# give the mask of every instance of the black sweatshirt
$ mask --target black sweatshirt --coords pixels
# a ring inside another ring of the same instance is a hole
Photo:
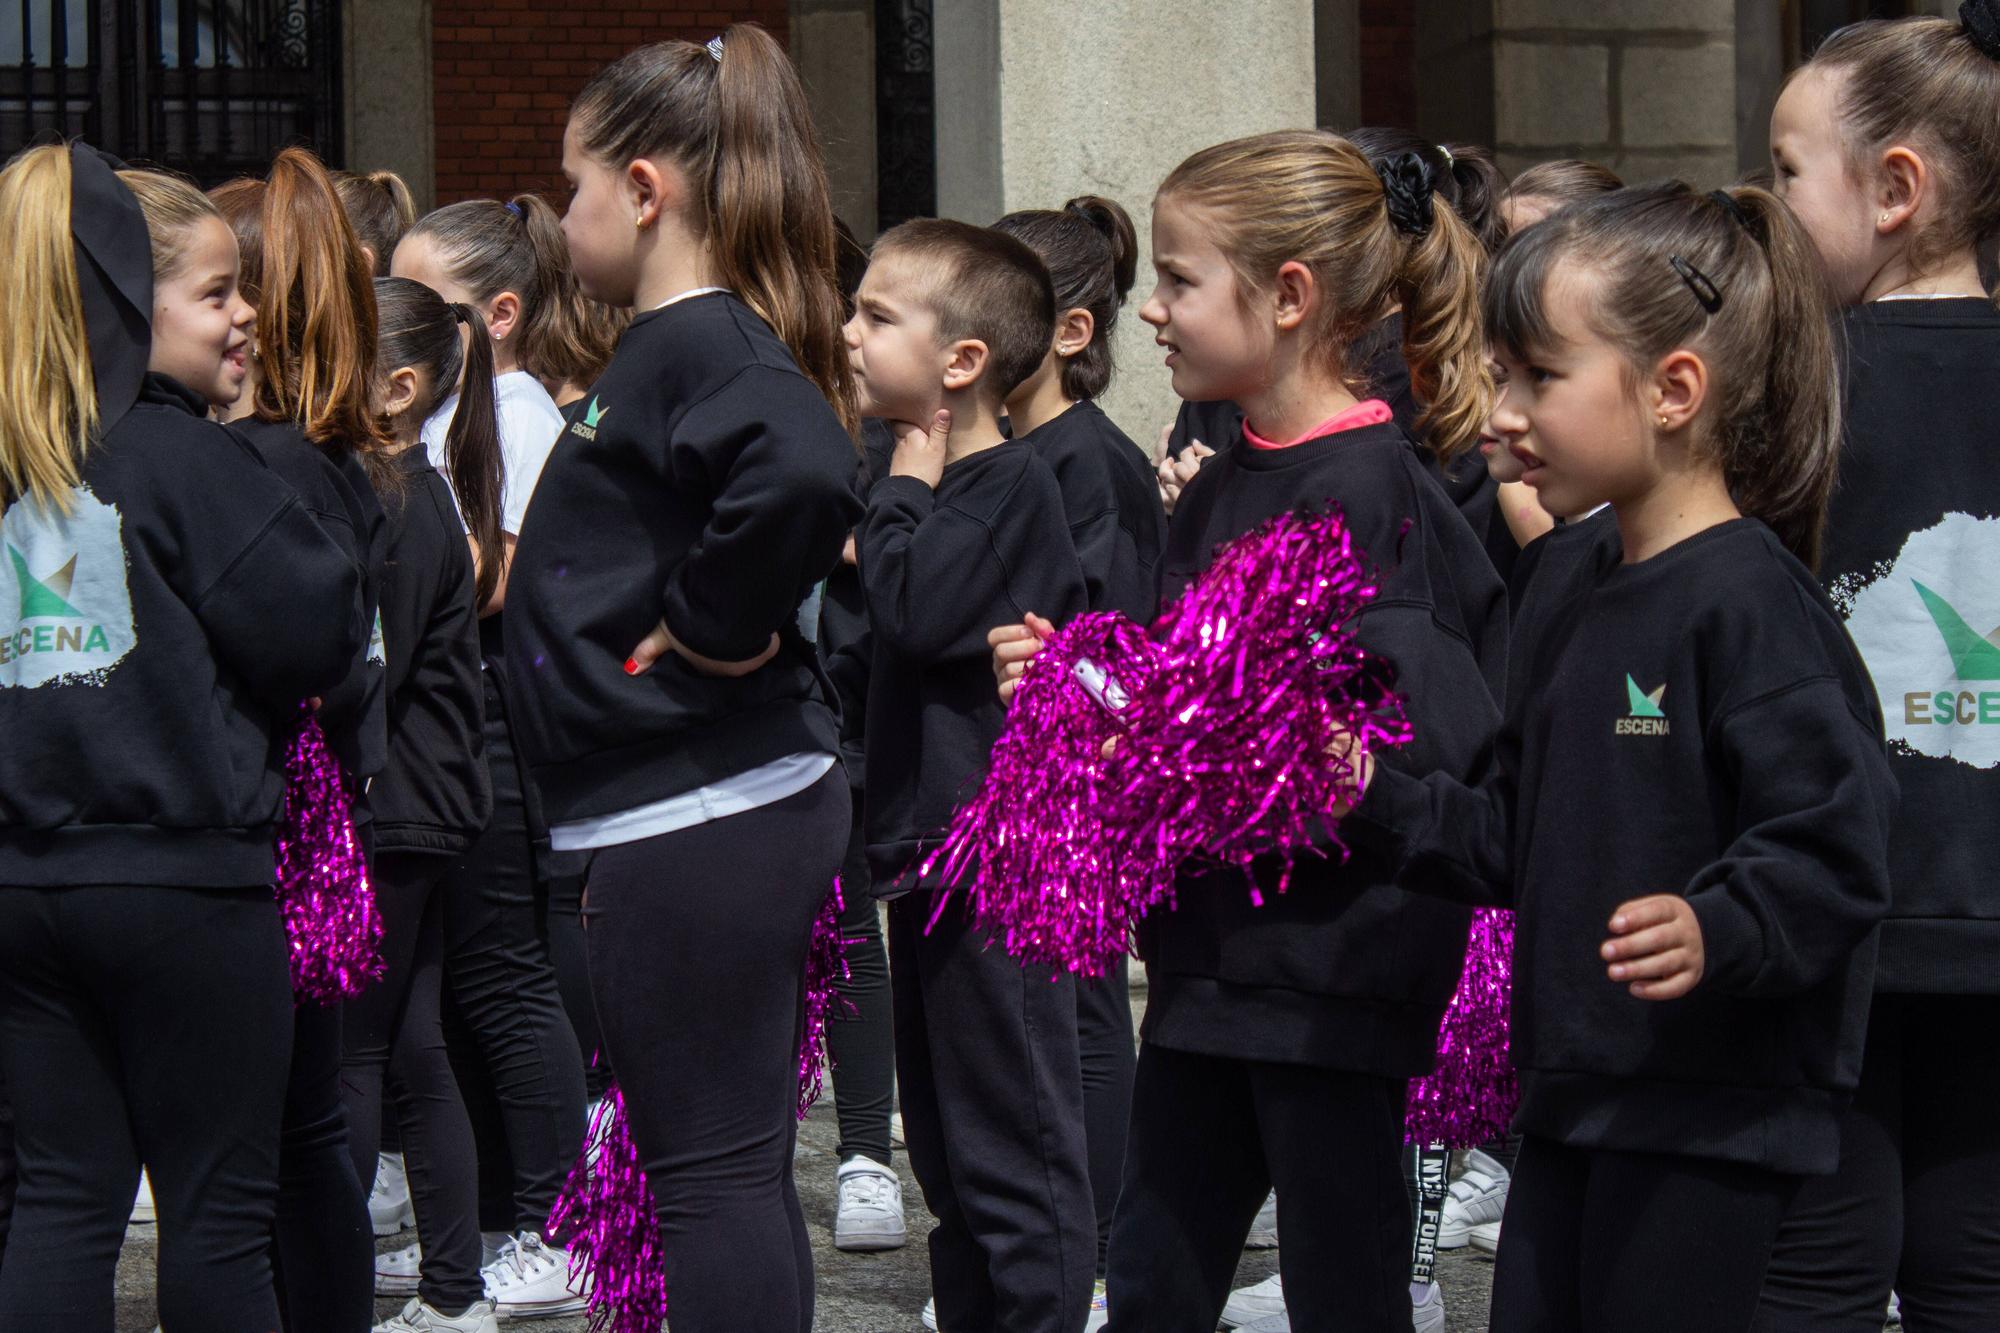
[[[852,791],[858,794],[865,788],[865,728],[868,679],[873,650],[859,568],[842,561],[828,576],[823,588],[817,649],[840,714],[841,755]],[[875,481],[889,473],[894,444],[888,424],[874,418],[863,422],[862,441],[863,455],[855,470],[856,495],[862,503]],[[863,810],[857,795],[854,813],[858,818]]]
[[[387,764],[370,789],[377,851],[461,853],[484,828],[492,811],[491,785],[484,757],[484,698],[473,564],[452,494],[419,446],[396,456],[405,481],[401,494],[389,496],[381,623],[386,656]]]
[[[144,884],[208,887],[269,886],[274,874],[273,835],[284,783],[283,752],[301,701],[340,682],[366,637],[359,603],[360,573],[285,484],[236,435],[203,419],[207,404],[168,378],[148,375],[138,401],[87,454],[68,519],[19,500],[0,517],[0,584],[0,852],[0,885]]]
[[[1061,623],[1086,608],[1082,570],[1070,545],[1062,495],[1053,474],[1032,447],[1012,440],[948,464],[935,491],[918,478],[888,476],[873,485],[859,535],[860,571],[874,648],[867,695],[865,841],[877,893],[936,887],[940,877],[904,876],[937,843],[958,804],[975,794],[1003,721],[986,636],[994,626],[1020,622],[1031,611]]]
[[[310,442],[297,424],[244,418],[229,425],[249,441],[270,468],[298,491],[307,508],[363,572],[363,616],[371,632],[355,655],[346,676],[325,695],[316,717],[350,784],[356,822],[365,826],[372,818],[367,793],[368,781],[383,770],[388,754],[380,600],[387,543],[387,519],[356,453],[345,447],[329,452]]]
[[[1433,1066],[1439,1021],[1459,981],[1469,918],[1467,909],[1397,889],[1388,859],[1358,853],[1346,863],[1297,855],[1289,891],[1253,906],[1248,885],[1236,872],[1182,873],[1175,908],[1149,913],[1138,935],[1152,985],[1143,1035],[1163,1047],[1204,1054],[1320,1066],[1400,1079],[1426,1072]],[[1399,426],[1386,423],[1339,432],[1278,450],[1238,447],[1211,460],[1183,493],[1172,519],[1162,565],[1164,606],[1210,563],[1215,548],[1278,514],[1331,501],[1341,505],[1362,558],[1379,572],[1380,594],[1356,622],[1359,644],[1392,663],[1416,736],[1387,760],[1413,772],[1468,777],[1487,764],[1505,672],[1507,621],[1504,589],[1479,550],[1477,539],[1426,473]],[[1267,887],[1276,878],[1274,860],[1259,867]]]
[[[1832,1171],[1838,1155],[1837,1117],[1858,1076],[1873,973],[1873,929],[1887,905],[1886,838],[1895,798],[1870,680],[1818,585],[1761,522],[1742,518],[1711,528],[1638,565],[1623,565],[1616,524],[1586,523],[1535,542],[1526,558],[1535,564],[1516,622],[1507,713],[1491,774],[1478,786],[1381,770],[1349,824],[1403,853],[1403,882],[1441,895],[1517,907],[1511,1047],[1523,1088],[1516,1129],[1579,1147],[1681,1154],[1801,1174]],[[1631,899],[1673,892],[1687,897],[1703,932],[1705,976],[1679,1001],[1644,1001],[1607,978],[1600,953],[1614,909]]]
[[[1875,301],[1847,315],[1847,434],[1825,536],[1821,576],[1873,677],[1903,798],[1888,844],[1893,901],[1881,935],[1876,987],[1888,992],[2000,994],[2000,879],[1990,845],[2000,823],[2000,651],[1991,646],[2000,615],[2000,483],[1992,482],[1996,421],[2000,421],[2000,311],[1983,299]]]
[[[860,507],[851,487],[856,449],[826,401],[773,332],[734,296],[714,292],[638,315],[544,469],[516,548],[505,613],[506,687],[510,722],[551,824],[626,811],[728,778],[796,753],[838,753],[839,738],[813,645],[798,626],[799,608],[833,567]],[[701,656],[732,662],[756,657],[777,632],[781,648],[773,660],[741,679],[710,677],[670,652],[643,676],[627,676],[622,663],[662,618],[677,638]]]
[[[1139,449],[1091,400],[1077,402],[1024,437],[1053,471],[1062,495],[1072,545],[1083,570],[1090,610],[1117,610],[1143,626],[1154,618],[1157,596],[1156,567],[1167,524],[1156,480]]]

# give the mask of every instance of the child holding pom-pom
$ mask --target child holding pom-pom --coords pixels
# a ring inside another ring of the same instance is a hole
[[[1421,166],[1392,159],[1378,171],[1352,144],[1329,134],[1290,131],[1225,143],[1192,156],[1161,185],[1152,221],[1157,287],[1139,314],[1159,331],[1176,391],[1189,400],[1234,399],[1247,410],[1243,445],[1212,459],[1179,497],[1162,560],[1164,606],[1207,570],[1218,546],[1297,510],[1338,506],[1360,560],[1378,572],[1379,587],[1350,628],[1361,651],[1393,667],[1413,735],[1393,762],[1465,777],[1477,770],[1495,728],[1506,631],[1504,593],[1478,542],[1378,400],[1357,401],[1341,349],[1400,303],[1408,358],[1432,444],[1452,453],[1471,444],[1485,411],[1487,386],[1476,316],[1482,250],[1448,205],[1433,206]],[[1112,1232],[1108,1296],[1112,1329],[1208,1333],[1221,1313],[1245,1235],[1269,1188],[1278,1187],[1284,1292],[1294,1328],[1408,1326],[1410,1214],[1400,1164],[1406,1079],[1430,1070],[1439,1021],[1459,979],[1468,915],[1393,888],[1387,862],[1343,855],[1329,845],[1260,858],[1251,871],[1183,865],[1172,910],[1155,909],[1139,929],[1150,980],[1125,1177]],[[1040,642],[1027,625],[995,631],[996,661],[1007,678]]]

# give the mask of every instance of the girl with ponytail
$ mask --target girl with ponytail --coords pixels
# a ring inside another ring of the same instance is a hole
[[[1817,259],[1801,225],[1773,195],[1751,187],[1705,194],[1671,183],[1609,193],[1527,228],[1502,251],[1485,293],[1486,329],[1507,382],[1494,424],[1551,512],[1575,514],[1606,503],[1612,519],[1558,530],[1526,553],[1505,722],[1482,786],[1379,767],[1346,827],[1392,860],[1406,889],[1517,911],[1511,1050],[1522,1090],[1515,1128],[1525,1135],[1507,1202],[1491,1311],[1495,1333],[1751,1326],[1779,1222],[1806,1177],[1832,1171],[1841,1151],[1838,1108],[1855,1092],[1874,957],[1872,933],[1888,902],[1886,833],[1895,798],[1873,685],[1813,574],[1841,428],[1830,305]]]
[[[1356,626],[1362,647],[1395,663],[1417,739],[1397,756],[1414,770],[1471,779],[1495,728],[1506,631],[1505,594],[1471,531],[1427,472],[1384,401],[1359,397],[1349,354],[1362,333],[1402,306],[1405,354],[1435,448],[1452,457],[1473,443],[1488,397],[1476,301],[1485,255],[1470,229],[1430,190],[1420,162],[1397,156],[1375,166],[1348,141],[1314,131],[1243,138],[1198,152],[1168,175],[1153,203],[1154,291],[1138,313],[1165,347],[1176,393],[1191,401],[1232,400],[1244,408],[1243,443],[1210,459],[1179,496],[1161,561],[1161,599],[1172,599],[1209,564],[1216,547],[1285,512],[1337,503],[1362,557],[1381,570],[1381,593]],[[1152,991],[1137,1071],[1123,1187],[1111,1228],[1107,1298],[1112,1328],[1208,1332],[1220,1316],[1247,1232],[1269,1189],[1277,1187],[1284,1296],[1295,1326],[1408,1326],[1411,1219],[1401,1171],[1404,1084],[1430,1069],[1440,1019],[1460,977],[1468,913],[1394,888],[1386,862],[1358,855],[1346,861],[1295,857],[1290,890],[1258,905],[1237,872],[1184,873],[1174,910],[1153,912],[1139,928]],[[995,630],[996,664],[1009,684],[1039,643],[1024,625]]]
[[[856,521],[854,411],[835,275],[835,230],[821,158],[795,70],[763,30],[740,24],[706,46],[674,41],[636,50],[595,75],[573,104],[562,159],[573,192],[563,225],[583,295],[636,314],[544,474],[516,556],[506,627],[507,672],[517,735],[549,816],[554,851],[592,851],[587,906],[590,987],[656,1208],[675,1329],[801,1333],[812,1325],[812,1257],[791,1176],[799,1008],[808,936],[848,842],[850,797],[813,644],[818,592]]]
[[[130,171],[83,145],[31,148],[0,170],[0,255],[10,295],[0,322],[0,684],[0,1070],[18,1134],[19,1188],[0,1286],[0,1330],[112,1333],[116,1260],[142,1166],[149,1172],[159,1228],[158,1309],[175,1329],[270,1330],[280,1323],[267,1256],[280,1168],[279,1124],[294,1020],[286,932],[272,891],[286,747],[301,700],[335,688],[365,641],[356,568],[279,477],[207,414],[242,393],[254,311],[239,292],[237,240],[204,195],[176,177]]]
[[[2000,1014],[2000,986],[1989,941],[2000,938],[2000,895],[1985,829],[2000,798],[2000,729],[1985,723],[1978,706],[1993,697],[1971,649],[2000,617],[1992,572],[2000,558],[2000,488],[1992,481],[1994,422],[2000,415],[2000,316],[1981,264],[2000,230],[2000,2],[1969,0],[1956,17],[1862,22],[1832,34],[1784,87],[1770,122],[1775,189],[1803,222],[1842,306],[1846,434],[1825,526],[1820,575],[1867,665],[1881,702],[1902,802],[1889,837],[1892,901],[1883,927],[1860,1087],[1842,1122],[1839,1170],[1804,1186],[1772,1257],[1759,1330],[1860,1329],[1878,1318],[1893,1285],[1911,1329],[1968,1330],[1992,1326],[2000,1306],[2000,1234],[1984,1220],[2000,1178],[2000,1121],[1980,1109],[2000,1098],[2000,1053],[1988,1042],[1938,1044],[1942,1034],[1976,1029]]]

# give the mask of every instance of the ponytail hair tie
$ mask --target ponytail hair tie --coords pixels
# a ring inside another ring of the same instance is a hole
[[[1447,171],[1455,170],[1455,158],[1452,152],[1446,145],[1438,144],[1437,149],[1444,159],[1445,167]]]
[[[1755,239],[1757,234],[1752,219],[1735,198],[1725,190],[1719,189],[1711,192],[1709,196],[1736,224]]]
[[[1382,183],[1389,220],[1396,231],[1415,238],[1425,237],[1431,229],[1433,218],[1433,190],[1430,170],[1417,153],[1406,151],[1389,156],[1376,165],[1376,171]]]
[[[722,36],[718,35],[710,39],[705,45],[705,50],[718,65],[723,59],[724,51],[724,41]]]
[[[525,210],[516,202],[511,200],[506,202],[505,207],[510,214],[518,220],[525,221]]]
[[[1978,50],[1990,59],[2000,61],[2000,0],[1964,0],[1958,11],[1958,18],[1969,39]]]

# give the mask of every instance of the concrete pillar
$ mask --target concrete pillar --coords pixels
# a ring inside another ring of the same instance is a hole
[[[1113,197],[1131,212],[1141,240],[1140,277],[1114,337],[1117,376],[1102,406],[1137,442],[1148,447],[1178,407],[1150,332],[1134,312],[1152,286],[1148,237],[1152,194],[1165,174],[1198,147],[1250,133],[1313,125],[1316,115],[1315,0],[1238,0],[1228,5],[1190,5],[1174,0],[953,0],[936,5],[937,122],[939,213],[984,224],[1015,208],[1054,207],[1083,192]]]
[[[804,86],[825,155],[835,211],[864,243],[873,238],[877,225],[876,107],[874,14],[871,0],[790,0],[789,49]]]
[[[398,173],[409,186],[420,214],[436,203],[431,45],[432,11],[430,0],[343,0],[342,27],[344,38],[345,166],[358,172],[387,169]]]

